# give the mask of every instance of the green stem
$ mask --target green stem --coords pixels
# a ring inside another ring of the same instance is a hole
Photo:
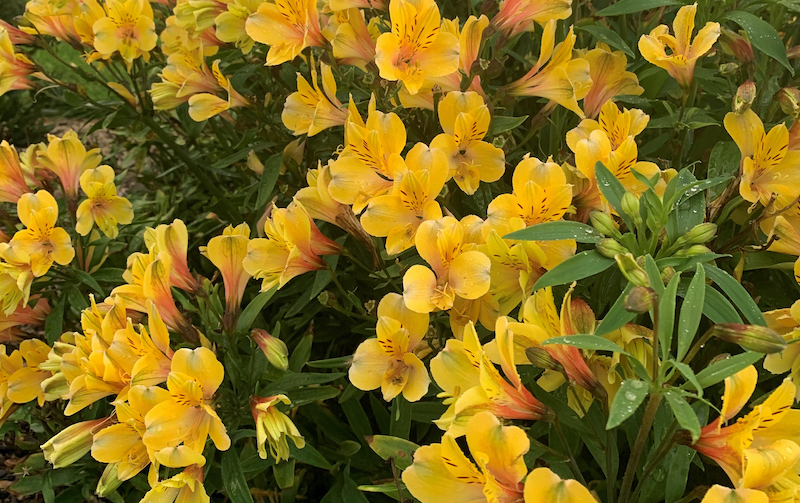
[[[618,503],[628,503],[633,481],[642,454],[659,406],[662,398],[661,393],[655,393],[651,395],[645,410],[643,419],[628,461],[622,484]],[[653,358],[658,358],[655,354]]]
[[[579,468],[561,427],[559,418],[557,416],[553,423],[558,437],[567,452],[571,469],[578,480],[586,487],[586,481]]]

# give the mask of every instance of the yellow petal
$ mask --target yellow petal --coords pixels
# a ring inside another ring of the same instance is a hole
[[[538,503],[542,502],[553,503],[591,503],[596,501],[590,492],[585,487],[575,480],[563,480],[548,468],[535,468],[528,476],[525,482],[524,493],[524,499],[525,503]]]

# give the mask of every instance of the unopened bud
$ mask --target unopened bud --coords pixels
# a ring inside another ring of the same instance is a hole
[[[112,463],[107,465],[98,482],[95,493],[98,496],[105,498],[115,491],[123,483],[118,477],[118,463]]]
[[[595,211],[590,214],[591,225],[599,232],[605,236],[608,236],[619,239],[621,235],[613,218],[609,215],[600,211]]]
[[[318,295],[317,299],[323,306],[328,307],[335,307],[338,303],[336,295],[332,292],[327,290],[322,292]]]
[[[631,193],[627,191],[623,196],[621,200],[621,209],[629,216],[633,219],[635,224],[638,225],[642,223],[642,218],[639,210],[640,206],[638,198]]]
[[[775,97],[779,103],[783,112],[797,121],[800,116],[800,90],[792,87],[786,87],[779,90]]]
[[[616,255],[628,253],[629,250],[621,245],[619,242],[612,238],[604,238],[599,241],[596,246],[599,252],[603,255],[609,258],[614,258]]]
[[[636,261],[631,253],[626,253],[624,254],[618,254],[614,257],[622,273],[629,282],[636,286],[649,287],[650,285],[649,277],[644,269],[636,263]]]
[[[543,348],[539,347],[530,347],[524,350],[529,361],[535,366],[547,370],[553,370],[562,373],[564,372],[564,367],[547,351]]]
[[[720,74],[724,76],[730,76],[735,75],[739,68],[738,64],[733,62],[725,63],[719,66],[719,70]]]
[[[264,108],[267,108],[271,102],[272,100],[272,94],[269,92],[267,92],[264,97]]]
[[[738,87],[734,100],[733,107],[734,113],[741,114],[750,108],[755,99],[757,91],[754,82],[749,80]]]
[[[53,467],[57,469],[70,465],[81,458],[90,451],[93,443],[94,430],[107,421],[106,417],[101,419],[86,421],[74,424],[69,426],[40,446],[46,460],[53,464]]]
[[[708,253],[713,253],[707,246],[698,244],[675,252],[673,256],[679,258],[686,258]]]
[[[644,313],[649,311],[653,306],[655,299],[655,293],[650,287],[634,286],[625,299],[623,305],[625,310],[636,313]]]
[[[676,271],[672,266],[668,266],[663,269],[662,269],[660,273],[661,277],[662,280],[665,285],[669,282],[676,273]]]
[[[256,342],[271,365],[277,369],[284,370],[288,369],[288,349],[285,343],[278,338],[273,336],[263,329],[253,329],[250,334],[252,339]]]
[[[738,33],[723,27],[721,31],[721,36],[719,40],[722,47],[723,51],[735,57],[739,63],[746,65],[752,65],[755,60],[754,52],[750,43],[747,39]]]
[[[434,84],[431,90],[434,97],[434,100],[437,100],[443,94],[443,90],[441,86],[438,84]]]
[[[703,244],[709,241],[715,237],[717,229],[716,224],[707,222],[706,223],[702,223],[695,226],[684,235],[683,238],[685,244]]]
[[[764,326],[738,324],[734,323],[716,324],[711,330],[712,335],[720,339],[740,345],[744,349],[761,353],[769,354],[781,352],[787,347],[787,343],[782,336],[772,329]]]

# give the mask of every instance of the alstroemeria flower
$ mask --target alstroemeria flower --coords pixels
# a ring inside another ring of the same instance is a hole
[[[79,46],[80,38],[75,28],[74,23],[80,9],[81,3],[77,0],[56,1],[52,0],[31,0],[26,3],[24,18],[33,26],[21,26],[22,31],[34,36],[49,35],[75,46]]]
[[[462,331],[462,339],[448,339],[444,348],[430,362],[430,369],[432,377],[442,392],[437,395],[448,408],[439,419],[433,421],[440,429],[447,431],[455,419],[455,405],[464,392],[476,386],[480,386],[480,372],[483,350],[473,323],[468,322]]]
[[[590,139],[592,131],[602,130],[608,138],[612,149],[617,149],[629,137],[635,137],[645,129],[649,121],[649,116],[639,109],[620,109],[612,100],[608,100],[603,103],[597,120],[588,118],[581,121],[578,126],[567,132],[566,137],[567,144],[574,153],[579,141]]]
[[[47,361],[50,348],[46,343],[37,339],[28,339],[20,343],[19,354],[25,361],[26,366],[17,370],[7,379],[7,390],[5,396],[14,403],[24,404],[36,399],[40,407],[45,403],[45,394],[40,383],[51,376],[51,372],[39,368],[40,364]]]
[[[30,290],[34,277],[31,267],[31,257],[26,253],[12,247],[7,243],[0,243],[0,305],[5,316],[11,315],[17,308],[20,302],[27,304],[30,294]]]
[[[223,379],[224,369],[211,350],[202,347],[192,350],[185,348],[180,349],[173,355],[171,369],[167,382],[170,397],[155,405],[145,416],[146,430],[142,438],[149,452],[154,453],[168,447],[175,447],[182,443],[196,452],[203,453],[208,435],[219,450],[227,450],[230,446],[230,439],[226,432],[225,427],[212,406],[213,396]]]
[[[767,326],[775,330],[784,337],[787,342],[791,342],[800,337],[800,300],[794,303],[792,307],[765,312],[764,316],[767,322]],[[782,352],[766,355],[764,362],[764,369],[774,374],[783,374],[790,371],[790,376],[796,387],[800,387],[800,348],[797,343],[788,345]],[[800,389],[796,389],[796,399],[800,396]],[[783,243],[784,239],[779,239],[775,243]],[[784,253],[787,251],[775,250]],[[796,241],[800,245],[800,240]],[[778,219],[783,218],[779,215]],[[794,253],[800,254],[800,251]]]
[[[7,396],[8,386],[8,380],[14,373],[23,368],[24,364],[23,358],[18,350],[14,350],[9,354],[7,354],[7,349],[4,344],[0,344],[0,421],[4,421],[18,406]]]
[[[349,377],[352,384],[358,388],[365,391],[381,388],[385,401],[391,401],[402,392],[404,397],[411,402],[419,401],[427,392],[430,379],[423,363],[413,352],[427,332],[429,321],[429,314],[421,314],[412,311],[405,306],[402,296],[391,292],[382,298],[378,306],[377,338],[368,339],[360,344],[353,356],[353,361],[349,371]]]
[[[98,148],[87,151],[75,132],[70,130],[60,138],[53,135],[48,135],[48,143],[46,151],[38,154],[36,161],[57,175],[61,182],[68,200],[77,201],[80,177],[85,170],[96,168],[103,159]]]
[[[171,285],[189,292],[195,291],[201,287],[200,283],[189,270],[187,261],[188,233],[185,223],[179,219],[175,219],[172,223],[159,225],[155,228],[145,228],[144,239],[146,247],[157,254],[166,254],[170,259],[170,281]],[[127,277],[126,282],[131,283]]]
[[[241,50],[243,54],[248,54],[252,49],[255,42],[246,31],[246,20],[257,11],[262,2],[261,0],[233,0],[227,3],[227,11],[217,15],[214,21],[216,29],[215,32],[216,37],[222,42],[233,43]]]
[[[718,485],[713,485],[706,493],[703,499],[700,503],[769,503],[770,499],[766,493],[757,490],[749,489],[731,489]]]
[[[366,65],[375,60],[375,41],[372,36],[367,25],[364,12],[355,7],[335,12],[337,22],[336,31],[331,42],[334,57],[339,65],[354,65],[367,72]]]
[[[579,482],[575,480],[563,480],[548,468],[536,468],[526,477],[524,489],[524,503],[537,503],[541,502],[554,503],[590,503],[596,500],[590,491]]]
[[[572,13],[572,0],[505,0],[501,3],[499,11],[491,21],[495,28],[509,38],[521,33],[534,31],[536,24],[543,25],[554,20],[562,20],[568,18]]]
[[[647,35],[642,35],[638,44],[640,52],[645,59],[655,65],[666,70],[679,84],[683,89],[690,89],[693,83],[695,65],[698,59],[710,51],[720,34],[720,24],[715,22],[709,22],[699,30],[696,37],[692,41],[692,33],[694,29],[697,4],[682,6],[675,17],[673,24],[674,36],[669,34],[669,28],[665,25],[660,25],[655,28]],[[669,54],[665,51],[670,50]]]
[[[274,66],[294,59],[307,47],[325,47],[328,43],[320,31],[319,16],[316,0],[276,0],[275,3],[264,2],[259,5],[257,12],[249,17],[244,25],[248,35],[257,42],[270,46],[266,61],[267,66]]]
[[[606,103],[617,95],[641,95],[645,90],[639,85],[638,78],[635,73],[627,71],[627,59],[625,53],[621,51],[612,52],[606,44],[598,42],[594,49],[585,52],[580,56],[589,62],[591,83],[591,88],[584,98],[582,107],[587,118],[596,118]]]
[[[505,157],[502,150],[483,140],[487,133],[491,118],[488,108],[479,94],[474,92],[449,92],[439,104],[438,113],[443,132],[432,140],[431,147],[441,149],[447,156],[449,163],[451,176],[466,194],[473,195],[481,182],[495,182],[505,173]]]
[[[247,254],[250,232],[250,228],[245,222],[234,228],[232,225],[225,228],[222,235],[211,238],[206,247],[201,248],[201,253],[209,259],[220,271],[223,278],[226,302],[225,317],[230,317],[230,324],[237,317],[244,290],[251,275],[243,268],[243,262]]]
[[[23,172],[18,153],[14,147],[4,140],[0,144],[0,202],[6,202],[16,204],[23,194],[31,192]]]
[[[447,159],[443,151],[436,148],[430,148],[419,142],[408,152],[405,161],[396,153],[389,157],[390,170],[395,177],[391,192],[371,199],[367,208],[361,216],[361,225],[371,236],[386,237],[386,250],[388,254],[395,255],[413,246],[417,230],[422,222],[428,220],[437,220],[443,217],[441,208],[436,199],[444,186],[449,174]]]
[[[44,275],[55,262],[61,265],[68,265],[74,257],[75,252],[68,234],[62,227],[56,227],[58,215],[58,206],[52,195],[43,189],[33,194],[29,193],[22,196],[17,204],[18,217],[26,229],[17,231],[9,244],[15,251],[24,254],[28,257],[32,273],[37,277]]]
[[[266,445],[269,445],[270,453],[275,460],[282,461],[288,460],[290,455],[288,442],[290,438],[298,449],[302,449],[305,445],[305,440],[291,419],[277,408],[278,402],[289,406],[291,402],[286,395],[281,394],[269,397],[250,397],[251,410],[256,426],[258,454],[261,459],[267,459]]]
[[[389,8],[392,28],[391,32],[382,34],[377,40],[375,62],[379,69],[382,78],[392,81],[401,81],[411,95],[416,94],[422,86],[426,77],[440,77],[454,72],[458,69],[459,41],[453,34],[440,30],[441,19],[439,9],[434,0],[391,0]]]
[[[12,90],[17,90],[34,89],[34,84],[27,78],[36,72],[36,65],[23,54],[16,52],[9,33],[0,25],[0,97]]]
[[[402,473],[402,480],[413,496],[423,503],[473,503],[487,501],[486,497],[491,496],[491,501],[504,502],[521,501],[524,488],[523,481],[527,473],[523,457],[529,450],[530,442],[523,429],[513,426],[502,426],[498,418],[488,412],[480,412],[470,419],[466,434],[466,442],[473,460],[471,461],[456,442],[456,438],[448,432],[444,434],[441,442],[420,447],[415,451],[413,464]]]
[[[405,304],[411,310],[421,313],[428,313],[438,309],[447,310],[453,307],[456,297],[472,300],[480,298],[489,290],[491,279],[490,269],[491,261],[485,254],[477,250],[475,245],[466,240],[466,230],[461,222],[452,217],[447,216],[439,220],[428,220],[419,225],[416,236],[415,243],[419,254],[430,265],[431,269],[421,265],[414,265],[405,274],[403,278]]]
[[[320,89],[316,69],[311,67],[312,86],[300,73],[297,73],[297,91],[287,97],[281,117],[283,124],[297,136],[304,134],[313,136],[326,129],[347,123],[348,113],[336,96],[336,83],[331,68],[323,62],[321,66],[322,80],[322,89]]]
[[[149,61],[149,53],[156,45],[158,37],[155,31],[152,8],[148,0],[106,0],[104,7],[107,16],[96,21],[93,27],[94,35],[94,47],[104,58],[108,58],[117,51],[130,69],[135,58],[142,57],[145,61]]]
[[[14,310],[11,314],[6,314],[0,309],[0,341],[7,342],[20,342],[29,337],[29,334],[19,328],[26,325],[34,327],[38,327],[43,326],[47,317],[51,311],[49,303],[46,298],[38,297],[33,307],[26,305]]]
[[[203,486],[204,468],[196,464],[190,466],[183,471],[168,479],[157,481],[149,491],[144,496],[140,503],[209,503],[210,499]]]
[[[79,205],[76,215],[77,220],[76,230],[80,235],[85,236],[90,232],[94,224],[108,237],[114,239],[118,234],[118,224],[126,225],[131,223],[134,215],[132,205],[128,199],[117,195],[117,191],[114,181],[115,174],[112,167],[105,165],[101,165],[94,169],[87,170],[82,173],[80,179],[81,188],[88,198]]]
[[[572,53],[576,38],[571,27],[566,39],[561,43],[555,45],[555,34],[557,21],[553,20],[545,25],[542,41],[540,55],[536,63],[526,75],[514,82],[508,85],[507,90],[512,96],[533,96],[548,99],[554,104],[558,104],[584,118],[584,113],[576,101],[584,98],[591,88],[590,65],[585,59],[574,58]]]

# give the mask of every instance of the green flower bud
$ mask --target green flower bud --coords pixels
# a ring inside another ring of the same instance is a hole
[[[782,351],[787,347],[787,343],[782,336],[772,329],[767,327],[732,323],[716,324],[711,330],[712,335],[720,339],[740,345],[743,349],[768,354],[777,353]]]
[[[755,84],[749,80],[738,87],[734,100],[733,107],[734,112],[738,114],[743,113],[750,108],[755,99],[757,92]]]
[[[631,253],[626,253],[624,254],[618,254],[614,257],[618,265],[620,270],[629,282],[636,286],[646,287],[650,286],[649,278],[646,272],[636,261]]]
[[[642,223],[642,219],[639,208],[640,206],[638,198],[631,193],[627,191],[623,196],[621,200],[621,208],[627,215],[631,217],[636,225],[640,225]]]
[[[564,367],[543,348],[539,347],[530,347],[525,350],[526,355],[531,363],[536,367],[548,370],[553,370],[562,373],[564,372]]]
[[[271,365],[280,370],[284,370],[288,369],[288,348],[284,342],[278,338],[273,336],[263,329],[253,329],[251,332],[251,337],[257,344],[260,348]]]
[[[667,266],[660,272],[662,280],[665,285],[669,282],[676,272],[674,268],[670,266]]]
[[[604,238],[599,241],[596,246],[599,252],[603,255],[609,258],[614,258],[616,255],[621,254],[628,253],[629,250],[621,245],[619,242],[612,238]]]
[[[104,498],[114,492],[123,483],[118,477],[118,463],[112,463],[107,465],[98,482],[95,493],[97,495]]]
[[[673,256],[675,257],[684,258],[712,252],[709,248],[704,245],[699,244],[677,251]]]
[[[715,237],[717,229],[716,224],[706,222],[697,225],[681,237],[683,237],[685,244],[703,244],[709,241]]]
[[[590,214],[591,225],[599,232],[605,236],[609,236],[617,239],[621,237],[621,234],[615,222],[611,216],[601,211],[595,211]]]
[[[623,305],[624,309],[631,312],[640,313],[648,312],[652,307],[656,298],[654,290],[648,287],[638,286],[634,286],[625,299]]]
[[[46,460],[53,464],[54,469],[61,468],[70,465],[81,458],[90,451],[93,443],[94,430],[107,421],[107,418],[80,422],[69,426],[40,446]]]
[[[800,116],[800,90],[792,87],[786,87],[779,90],[775,97],[780,104],[782,111],[796,121]]]

